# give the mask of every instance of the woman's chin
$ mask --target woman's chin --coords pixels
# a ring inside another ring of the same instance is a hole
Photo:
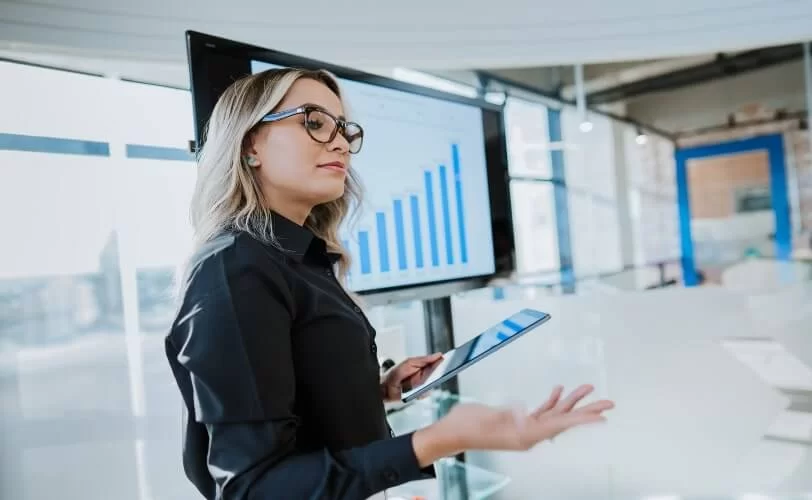
[[[344,194],[345,187],[343,182],[332,186],[324,185],[319,187],[323,189],[314,190],[313,197],[318,200],[317,205],[329,203],[341,198]]]

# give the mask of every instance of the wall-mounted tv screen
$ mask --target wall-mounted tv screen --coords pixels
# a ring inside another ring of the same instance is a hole
[[[277,67],[324,68],[337,76],[352,120],[362,124],[365,132],[364,149],[352,158],[351,165],[360,175],[365,195],[360,214],[340,231],[343,243],[349,250],[353,260],[348,287],[364,296],[389,292],[393,299],[422,298],[483,285],[488,279],[513,269],[513,235],[508,194],[504,128],[501,108],[485,101],[448,94],[367,73],[264,48],[190,31],[187,40],[197,145],[203,141],[206,124],[219,96],[232,82],[244,76]]]

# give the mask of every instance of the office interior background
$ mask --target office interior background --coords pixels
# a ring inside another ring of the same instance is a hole
[[[389,3],[200,2],[192,6],[176,0],[123,4],[55,1],[0,2],[0,317],[0,494],[1,499],[190,500],[197,497],[180,468],[181,403],[164,355],[163,340],[174,314],[173,279],[191,241],[188,208],[197,168],[188,147],[195,130],[183,32],[192,29],[353,68],[503,106],[516,269],[481,288],[453,294],[450,301],[457,346],[519,307],[535,307],[554,316],[546,326],[460,375],[455,391],[439,391],[412,406],[391,408],[390,422],[400,433],[430,422],[458,399],[499,405],[532,404],[558,384],[594,383],[597,397],[610,397],[618,403],[607,424],[575,431],[526,453],[472,453],[440,463],[438,479],[399,487],[402,498],[755,500],[812,498],[812,114],[812,3],[800,0],[735,0],[666,2],[576,0],[569,2],[429,2]],[[394,300],[366,311],[377,329],[380,361],[425,353],[432,348],[426,308],[420,300]]]

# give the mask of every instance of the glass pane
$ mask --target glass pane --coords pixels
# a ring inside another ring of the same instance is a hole
[[[180,461],[182,406],[164,351],[164,338],[170,328],[176,309],[175,294],[177,274],[190,250],[192,239],[189,211],[196,173],[196,165],[186,148],[193,135],[191,97],[187,91],[115,81],[110,81],[117,94],[121,111],[112,124],[120,140],[114,147],[115,157],[112,161],[118,174],[117,184],[127,188],[121,191],[119,224],[122,240],[124,296],[132,305],[132,322],[138,342],[140,368],[135,394],[142,402],[140,417],[145,421],[144,432],[139,438],[138,444],[143,463],[141,477],[153,500],[196,499],[190,483],[185,478]]]
[[[6,215],[0,224],[0,232],[14,236],[14,245],[6,245],[0,267],[0,385],[3,411],[0,417],[2,435],[12,437],[3,448],[3,469],[11,480],[0,480],[0,497],[17,499],[62,498],[108,499],[113,490],[117,499],[190,499],[199,497],[181,472],[181,401],[173,384],[163,350],[163,336],[173,313],[170,289],[175,264],[185,253],[189,234],[187,219],[189,194],[195,175],[192,161],[157,162],[143,159],[157,152],[189,160],[182,150],[193,135],[189,93],[0,62],[0,76],[9,90],[0,95],[0,105],[8,112],[0,115],[0,207]],[[174,99],[162,99],[156,93],[174,93]]]
[[[645,143],[641,144],[637,142],[637,132],[631,127],[622,125],[623,130],[624,155],[629,185],[665,196],[676,197],[676,175],[674,153],[674,147],[670,140],[654,135],[648,135]]]
[[[426,340],[423,305],[421,301],[413,301],[382,306],[373,307],[366,311],[370,321],[376,329],[379,361],[382,363],[388,359],[398,363],[409,356],[423,355],[429,352]]]
[[[593,230],[593,244],[598,250],[595,254],[597,272],[603,273],[620,270],[623,266],[620,248],[620,231],[617,208],[616,204],[595,202],[595,206],[593,210],[594,217]]]
[[[678,208],[676,198],[676,176],[673,144],[669,140],[653,135],[648,135],[645,143],[641,144],[636,141],[637,134],[634,128],[624,125],[623,137],[629,195],[630,213],[635,252],[635,264],[640,265],[678,258],[680,254],[680,240],[678,222]]]
[[[112,490],[122,500],[140,498],[140,457],[134,420],[140,402],[133,395],[137,369],[137,339],[127,327],[126,303],[122,294],[120,236],[117,226],[117,182],[111,169],[109,143],[113,134],[108,121],[115,97],[105,79],[0,62],[4,91],[0,97],[0,135],[3,139],[0,154],[0,205],[3,215],[0,231],[10,237],[0,261],[0,388],[3,411],[0,415],[0,433],[11,438],[3,446],[3,468],[10,481],[0,481],[0,497],[26,500],[45,498],[109,499]]]
[[[634,128],[626,126],[623,130],[624,156],[629,185],[641,187],[649,187],[653,188],[658,185],[657,166],[659,164],[658,159],[657,143],[654,137],[649,136],[647,140],[644,144],[639,144],[636,139],[638,135]]]
[[[382,373],[391,366],[398,363],[411,356],[423,355],[429,352],[426,336],[423,304],[419,301],[413,301],[369,308],[366,312],[369,319],[375,328],[378,359],[382,367]],[[389,423],[396,435],[404,434],[430,424],[436,419],[437,413],[426,409],[425,404],[404,405],[395,402],[386,404],[389,415]],[[408,411],[400,411],[405,407]]]
[[[514,227],[516,238],[516,246],[517,268],[520,274],[534,273],[557,270],[560,266],[554,193],[554,187],[552,183],[513,180],[510,184]]]
[[[676,203],[672,200],[637,189],[630,191],[630,208],[632,227],[635,243],[635,263],[641,265],[679,258],[681,249],[677,209]]]
[[[659,188],[659,192],[664,195],[676,200],[676,169],[674,144],[670,140],[660,137],[654,136],[650,136],[649,142],[653,144],[657,149],[657,164],[656,169]]]
[[[598,272],[597,257],[593,232],[594,226],[594,220],[593,205],[588,195],[570,189],[568,192],[570,237],[572,248],[574,271],[577,276],[585,276],[594,274]]]
[[[115,196],[108,158],[1,151],[0,156],[0,210],[6,215],[0,223],[1,233],[15,237],[4,246],[0,269],[0,350],[3,411],[0,421],[0,433],[14,438],[4,451],[4,466],[15,470],[13,481],[0,487],[3,498],[29,499],[46,498],[69,498],[106,499],[113,487],[119,490],[118,499],[136,499],[138,490],[135,441],[131,424],[136,402],[131,398],[133,358],[131,337],[126,335],[120,275],[119,236],[115,228]],[[100,479],[98,470],[110,472]]]
[[[507,134],[507,144],[509,160],[509,172],[511,176],[521,176],[547,179],[552,177],[552,169],[550,157],[550,147],[547,106],[511,97],[505,103],[505,126]]]
[[[797,224],[806,229],[806,233],[800,235],[795,246],[798,255],[808,258],[812,253],[812,154],[810,147],[809,131],[804,130],[794,132],[790,132],[785,135],[785,140],[792,145],[792,155],[788,155],[788,161],[794,159],[799,216]]]
[[[565,146],[565,171],[567,186],[590,193],[602,198],[614,200],[616,196],[615,149],[614,129],[615,125],[610,118],[590,113],[589,118],[593,125],[592,131],[586,132],[580,131],[581,116],[573,108],[565,108],[562,112],[562,133]]]
[[[569,216],[575,275],[584,276],[619,270],[623,267],[620,243],[620,228],[616,204],[570,189],[568,194],[569,206]]]

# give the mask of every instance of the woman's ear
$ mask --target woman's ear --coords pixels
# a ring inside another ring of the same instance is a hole
[[[259,159],[258,154],[254,146],[254,133],[249,133],[243,141],[242,148],[242,161],[248,166],[254,168],[259,167],[261,163]]]

